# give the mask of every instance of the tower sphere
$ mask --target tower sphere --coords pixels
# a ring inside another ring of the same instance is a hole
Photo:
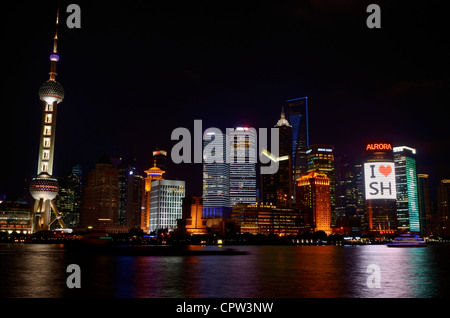
[[[51,200],[55,199],[58,194],[59,188],[59,184],[57,179],[51,176],[47,173],[42,173],[32,180],[30,184],[30,193],[35,200],[45,199],[43,200]]]
[[[50,80],[41,85],[39,92],[40,99],[48,104],[52,104],[55,102],[60,103],[63,101],[65,93],[64,89],[61,84],[55,81]]]

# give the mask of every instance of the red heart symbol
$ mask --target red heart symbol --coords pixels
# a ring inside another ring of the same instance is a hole
[[[388,177],[392,172],[392,167],[390,166],[380,166],[379,168],[379,172],[385,176],[386,177]]]

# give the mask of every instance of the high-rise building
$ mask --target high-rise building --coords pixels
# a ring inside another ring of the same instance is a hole
[[[380,234],[394,234],[398,229],[396,199],[397,199],[396,188],[395,167],[392,143],[383,141],[372,142],[366,143],[363,155],[364,166],[365,194],[367,209],[367,220],[368,230],[373,232],[377,231]]]
[[[239,203],[248,204],[256,204],[258,200],[256,186],[256,170],[257,154],[256,150],[257,144],[257,135],[255,129],[244,127],[238,127],[229,131],[227,149],[229,150],[227,154],[228,158],[230,172],[229,176],[230,188],[230,203],[231,207]]]
[[[159,230],[167,230],[171,231],[177,228],[177,220],[182,219],[182,200],[185,196],[186,191],[185,188],[185,181],[165,180],[156,180],[151,183],[150,205],[149,228],[150,232],[155,232]]]
[[[432,233],[431,223],[432,217],[431,201],[430,197],[429,184],[429,174],[418,174],[418,193],[419,211],[419,215],[421,232],[421,236],[425,237]]]
[[[292,187],[295,200],[295,195],[296,180],[306,172],[306,166],[307,162],[306,157],[306,152],[309,145],[309,131],[308,108],[308,100],[307,96],[302,98],[292,99],[286,102],[289,114],[288,120],[292,128],[292,170],[293,168],[292,177]]]
[[[143,179],[142,186],[142,198],[141,203],[142,201],[141,212],[141,228],[145,233],[150,234],[150,204],[151,188],[152,182],[158,180],[162,180],[165,173],[166,172],[157,167],[157,162],[154,157],[154,166],[145,172],[148,175]]]
[[[450,236],[450,179],[444,179],[440,180],[438,188],[438,210],[439,218],[438,235],[445,236]]]
[[[77,165],[72,168],[72,173],[66,176],[59,179],[60,186],[58,195],[55,200],[59,210],[62,216],[67,228],[72,229],[78,227],[80,221],[81,201],[82,173],[81,166]]]
[[[96,164],[94,169],[91,170],[82,188],[82,205],[80,218],[82,227],[89,229],[100,230],[116,227],[118,223],[119,199],[120,194],[119,185],[119,173],[113,166],[110,159],[106,157],[102,157]]]
[[[292,127],[287,120],[283,109],[280,119],[274,127],[279,129],[279,152],[278,157],[274,158],[270,155],[271,160],[276,160],[278,165],[278,171],[274,174],[261,174],[261,203],[264,205],[271,205],[280,208],[290,208],[292,203],[292,166],[291,162],[292,154]]]
[[[362,229],[365,229],[365,210],[364,187],[364,182],[363,178],[362,165],[351,160],[346,156],[338,158],[335,163],[336,171],[336,212],[337,220],[336,227],[348,228],[350,233],[361,233]]]
[[[117,168],[119,175],[119,206],[118,225],[124,225],[128,230],[135,229],[140,229],[141,227],[142,188],[143,178],[136,170],[135,158],[129,158],[131,159],[121,161]]]
[[[331,145],[316,144],[309,146],[306,152],[307,160],[307,172],[318,171],[327,175],[330,185],[331,218],[331,226],[335,227],[338,216],[336,212],[336,193],[335,170],[334,147]]]
[[[206,218],[227,218],[231,215],[230,196],[230,165],[226,162],[227,154],[227,150],[226,135],[212,131],[206,131],[203,146],[204,152],[203,175],[203,216]]]
[[[326,174],[316,171],[312,171],[301,176],[297,181],[296,208],[301,211],[308,214],[311,221],[312,231],[324,231],[327,235],[331,235],[331,212],[330,189],[330,184],[329,179]]]
[[[39,94],[40,98],[43,103],[39,153],[37,172],[37,177],[32,180],[30,184],[30,194],[35,199],[35,203],[33,215],[33,232],[42,230],[46,231],[50,230],[52,225],[58,221],[60,227],[65,228],[65,225],[56,205],[53,201],[57,196],[59,188],[58,180],[52,176],[53,171],[55,144],[56,121],[58,105],[64,100],[65,92],[61,84],[56,81],[56,75],[57,63],[60,58],[58,51],[59,7],[56,22],[56,33],[54,39],[53,51],[50,56],[51,66],[50,76],[49,80],[42,84],[39,90]],[[52,210],[55,215],[52,221]]]
[[[397,193],[397,211],[398,229],[400,230],[417,233],[421,233],[420,226],[419,206],[418,197],[418,190],[416,166],[416,149],[404,146],[399,147],[394,147],[393,149],[395,165],[395,169]]]

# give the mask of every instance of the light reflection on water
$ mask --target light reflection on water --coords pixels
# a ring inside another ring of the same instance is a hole
[[[234,249],[249,251],[248,255],[223,256],[151,257],[85,255],[68,253],[62,245],[0,245],[0,297],[21,298],[60,298],[64,297],[115,298],[328,298],[421,298],[450,296],[450,275],[447,271],[450,265],[450,248],[430,246],[423,248],[389,248],[385,246],[239,246]],[[82,271],[82,289],[70,290],[65,286],[67,276],[66,269],[69,264],[79,264]],[[367,288],[367,267],[372,264],[380,265],[381,271],[381,288]],[[218,249],[222,247],[211,246],[207,247],[191,247],[198,249]]]

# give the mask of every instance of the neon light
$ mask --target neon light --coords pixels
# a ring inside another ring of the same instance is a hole
[[[366,151],[371,150],[392,150],[392,145],[387,143],[377,143],[373,144],[367,144],[366,149]]]

